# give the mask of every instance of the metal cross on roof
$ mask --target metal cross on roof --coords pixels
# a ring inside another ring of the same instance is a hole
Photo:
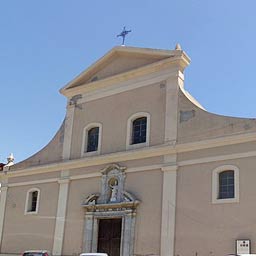
[[[122,44],[124,47],[125,43],[124,45],[126,35],[132,31],[130,30],[126,30],[126,28],[124,25],[123,31],[118,35],[116,36],[118,37],[122,37],[123,39]]]

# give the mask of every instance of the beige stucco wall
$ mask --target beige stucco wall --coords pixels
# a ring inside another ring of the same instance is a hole
[[[135,197],[141,201],[141,203],[138,208],[137,214],[135,236],[135,253],[144,255],[145,254],[159,254],[160,248],[160,234],[161,212],[162,180],[162,174],[160,170],[154,170],[150,171],[133,173],[127,173],[126,176],[125,190],[132,193]],[[74,253],[80,253],[82,249],[84,217],[85,212],[81,205],[84,199],[89,195],[93,193],[101,193],[101,177],[96,178],[91,178],[71,181],[70,184],[67,209],[67,218],[65,230],[63,253],[65,255],[70,255]]]
[[[242,154],[250,152],[254,152],[256,148],[256,141],[251,141],[253,142],[241,143],[231,145],[215,147],[201,150],[196,150],[188,152],[180,153],[178,155],[178,161],[180,162],[199,159],[204,159],[210,161],[209,156],[210,158],[217,157],[223,157],[228,156],[234,154],[235,157],[242,153]]]
[[[48,184],[43,184],[30,186],[10,187],[8,191],[6,206],[4,229],[1,252],[4,253],[20,253],[25,250],[32,249],[45,249],[52,250],[55,223],[55,219],[57,207],[58,191],[59,183],[50,183]],[[39,210],[38,214],[32,215],[24,215],[27,191],[32,188],[40,188],[40,195]]]
[[[49,179],[60,178],[60,175],[61,171],[56,171],[54,172],[47,172],[38,174],[28,175],[13,177],[9,177],[8,182],[11,183],[16,183],[23,182],[21,183],[28,182],[35,182]]]
[[[256,158],[245,158],[227,161],[222,161],[197,165],[193,165],[179,168],[177,179],[177,201],[175,254],[180,256],[187,255],[202,255],[227,255],[231,253],[235,253],[235,239],[251,239],[252,243],[252,253],[256,253],[256,234],[254,224],[256,220],[255,215],[255,205],[256,191],[255,186],[256,174],[255,170]],[[215,168],[224,164],[235,165],[240,169],[240,202],[236,203],[212,204],[212,172]]]
[[[135,243],[134,254],[141,255],[158,255],[160,252],[160,240],[161,226],[162,188],[162,173],[159,169],[154,171],[148,171],[128,174],[126,181],[126,190],[132,193],[137,198],[141,201],[137,213],[135,233]]]
[[[63,253],[65,255],[71,255],[74,253],[78,254],[82,252],[83,231],[84,225],[84,210],[81,205],[84,199],[89,195],[100,191],[100,186],[101,182],[100,178],[91,178],[87,179],[84,179],[71,181],[70,183],[68,199],[67,209],[65,230],[64,234]]]
[[[119,162],[120,167],[121,166],[125,166],[127,169],[128,172],[130,168],[143,167],[149,167],[153,165],[163,164],[163,156],[159,156],[161,157],[154,157],[144,158],[136,160],[131,160],[129,161]]]
[[[33,166],[41,165],[45,164],[54,163],[62,160],[62,156],[64,133],[64,126],[65,120],[51,141],[42,149],[30,157],[16,164],[9,169],[14,170],[24,169]]]
[[[147,168],[153,165],[157,165],[162,164],[163,158],[164,157],[150,157],[152,158],[147,158],[136,160],[132,160],[128,161],[118,162],[118,165],[126,168],[126,171],[129,172],[131,168],[136,169],[134,168],[147,167]],[[91,174],[101,175],[101,171],[109,165],[104,164],[102,165],[97,165],[88,167],[80,168],[73,169],[69,171],[70,175],[70,176],[83,175]]]
[[[47,172],[38,173],[40,174],[21,175],[21,174],[17,176],[10,176],[8,179],[8,183],[11,184],[23,183],[30,182],[36,182],[34,183],[38,182],[36,181],[43,182],[45,179],[47,184],[48,180],[56,179],[56,181],[61,178],[61,170],[57,171]],[[146,158],[137,160],[133,160],[120,162],[118,164],[121,166],[126,167],[128,172],[132,167],[132,171],[133,169],[146,167],[148,170],[148,167],[157,165],[161,165],[163,161],[163,157],[149,157],[151,158]],[[106,166],[106,164],[101,164],[103,165],[98,165],[87,167],[80,168],[76,168],[69,170],[69,175],[73,177],[74,177],[78,175],[93,175],[95,174],[100,176],[101,175],[100,171],[103,170]],[[11,174],[15,174],[14,172]]]
[[[113,59],[110,63],[105,63],[106,66],[103,68],[91,77],[97,77],[98,79],[102,79],[125,72],[144,66],[152,63],[157,61],[158,60],[163,59],[159,57],[155,59],[151,57],[151,58],[142,57],[136,56],[128,56],[130,55],[123,56],[119,55],[118,58]]]
[[[114,152],[122,151],[126,150],[127,121],[130,116],[138,112],[148,112],[151,116],[151,122],[150,145],[156,145],[163,142],[164,134],[164,124],[165,102],[165,88],[161,88],[159,84],[144,87],[96,100],[85,103],[75,110],[73,131],[71,153],[71,159],[80,158],[81,156],[81,151],[83,134],[83,130],[85,126],[91,123],[98,122],[102,123],[102,148],[101,153],[104,154]]]
[[[127,72],[131,70],[135,70],[139,68],[169,57],[169,55],[163,56],[165,55],[151,55],[139,53],[138,51],[135,53],[130,53],[132,52],[127,53],[120,51],[121,47],[119,50],[111,53],[108,53],[91,66],[77,78],[68,86],[73,87],[78,87],[79,85],[88,83],[94,80],[100,80],[108,77],[117,75],[118,74]]]
[[[200,108],[191,102],[184,94],[181,89],[179,92],[179,104],[178,108],[179,110],[178,133],[178,143],[183,143],[202,140],[226,136],[234,134],[240,134],[252,132],[256,132],[256,119],[242,118],[229,117],[213,114],[206,111]]]

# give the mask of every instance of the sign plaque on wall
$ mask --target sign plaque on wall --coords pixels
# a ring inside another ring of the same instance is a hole
[[[240,240],[236,240],[236,254],[240,255],[245,254],[250,254],[250,240],[246,239],[238,239]]]

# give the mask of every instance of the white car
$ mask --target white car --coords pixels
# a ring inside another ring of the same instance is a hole
[[[22,256],[51,256],[51,253],[49,251],[45,250],[26,250],[28,251],[24,251],[22,254]]]
[[[108,256],[108,254],[104,253],[81,253],[80,256]]]

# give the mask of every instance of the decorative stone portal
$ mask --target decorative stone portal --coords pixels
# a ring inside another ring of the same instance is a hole
[[[124,190],[125,180],[125,167],[121,167],[117,164],[113,164],[102,170],[102,175],[101,194],[91,194],[85,199],[82,205],[85,210],[84,235],[83,248],[83,252],[97,252],[98,250],[105,250],[101,248],[112,248],[110,247],[115,245],[115,249],[104,249],[110,251],[109,256],[115,256],[119,253],[120,256],[132,256],[134,253],[134,240],[135,228],[136,212],[139,201],[135,199],[132,195]],[[100,225],[107,225],[106,222],[112,223],[111,225],[118,225],[113,223],[120,222],[121,230],[121,234],[119,238],[113,236],[109,238],[109,245],[104,241],[104,246],[102,247],[102,242],[101,238],[105,236],[112,236],[109,234],[103,232],[105,232]],[[117,239],[119,239],[117,243]]]

